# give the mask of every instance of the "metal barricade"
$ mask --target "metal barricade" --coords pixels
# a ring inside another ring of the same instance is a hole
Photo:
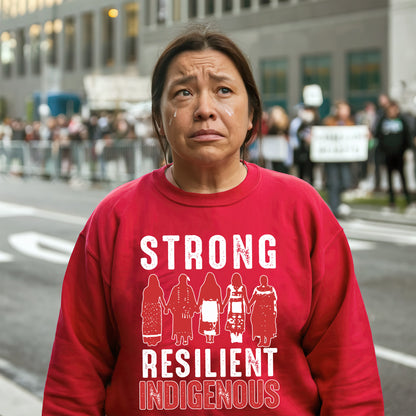
[[[63,143],[38,141],[27,142],[19,141],[0,142],[0,173],[24,176],[36,176],[53,179],[81,179],[87,181],[100,181],[122,183],[145,174],[160,166],[161,155],[157,141],[152,138],[140,140],[121,139],[108,141],[104,140],[80,142],[67,142]]]

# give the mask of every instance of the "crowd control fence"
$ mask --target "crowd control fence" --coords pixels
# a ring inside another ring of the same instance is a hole
[[[17,175],[26,177],[35,176],[52,179],[78,179],[88,181],[122,183],[143,175],[160,166],[162,158],[158,142],[153,138],[135,140],[125,139],[106,141],[107,140],[69,142],[63,143],[44,141],[33,141],[29,142],[12,140],[8,142],[0,141],[0,173]]]

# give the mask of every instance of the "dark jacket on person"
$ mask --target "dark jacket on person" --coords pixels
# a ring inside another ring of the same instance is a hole
[[[399,155],[404,153],[411,145],[411,136],[409,127],[405,119],[400,115],[396,118],[390,118],[383,116],[377,125],[375,134],[379,141],[380,150],[387,155]]]

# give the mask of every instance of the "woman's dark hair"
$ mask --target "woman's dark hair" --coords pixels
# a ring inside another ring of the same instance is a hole
[[[248,131],[241,149],[242,156],[246,147],[261,131],[260,127],[262,112],[262,107],[259,93],[248,61],[242,52],[232,40],[223,34],[219,32],[211,30],[205,26],[197,26],[190,29],[182,35],[178,37],[169,44],[158,59],[153,72],[151,92],[152,94],[152,120],[155,132],[166,157],[168,145],[165,137],[161,136],[159,128],[161,123],[161,101],[168,71],[169,66],[174,58],[183,52],[190,51],[202,51],[207,49],[211,49],[222,53],[228,57],[233,62],[241,77],[246,87],[250,109],[253,115],[253,128]]]

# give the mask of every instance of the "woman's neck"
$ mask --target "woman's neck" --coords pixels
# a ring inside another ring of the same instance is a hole
[[[166,170],[166,178],[175,186],[187,192],[206,194],[222,192],[233,188],[239,185],[245,178],[247,174],[247,168],[245,164],[238,159],[224,165],[220,168],[217,166],[197,166],[175,162]]]

